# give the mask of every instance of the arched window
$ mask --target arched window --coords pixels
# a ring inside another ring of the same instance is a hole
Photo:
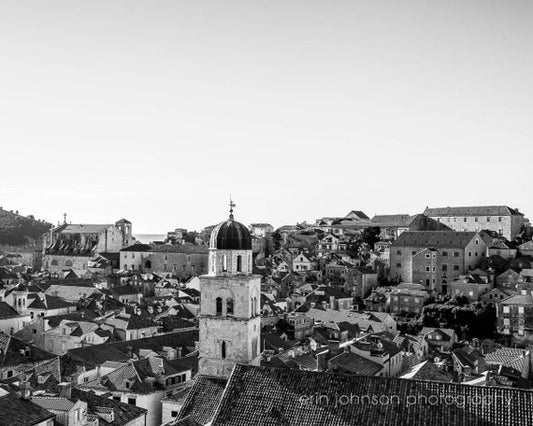
[[[226,358],[226,342],[224,341],[222,341],[221,348],[221,358],[224,359]]]
[[[216,314],[217,316],[222,315],[222,298],[218,297],[217,299],[216,297]]]
[[[68,267],[72,267],[72,265],[73,265],[71,260],[67,260],[65,263],[65,266]]]
[[[227,257],[224,253],[223,258],[223,272],[226,272],[227,270]]]
[[[149,261],[148,259],[145,263],[145,267],[148,269],[150,269],[152,266],[150,259]]]
[[[242,272],[242,257],[243,256],[239,255],[237,257],[237,272]]]
[[[234,303],[232,298],[228,298],[226,302],[226,311],[227,315],[233,315],[234,313]]]
[[[54,258],[51,262],[52,267],[53,266],[57,266],[58,265],[58,261],[55,259]]]

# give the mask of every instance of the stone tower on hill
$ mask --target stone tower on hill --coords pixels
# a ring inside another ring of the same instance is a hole
[[[200,277],[201,301],[199,323],[200,331],[199,374],[221,376],[229,376],[235,364],[244,364],[259,365],[260,323],[260,277],[252,274],[252,243],[250,233],[244,225],[234,220],[232,203],[228,220],[221,223],[213,229],[210,240],[208,274]]]

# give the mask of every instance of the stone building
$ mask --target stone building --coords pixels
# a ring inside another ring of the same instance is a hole
[[[114,224],[69,224],[65,223],[53,229],[43,236],[43,268],[51,272],[59,272],[66,269],[82,270],[88,268],[91,260],[95,258],[101,253],[115,253],[132,244],[133,240],[132,233],[132,223],[125,219],[121,219]]]
[[[474,269],[480,260],[484,258],[486,251],[486,245],[479,233],[472,232],[439,231],[431,232],[420,231],[422,232],[403,232],[399,238],[392,243],[390,250],[390,278],[406,282],[423,284],[429,289],[442,293],[447,293],[449,281]]]
[[[248,364],[259,365],[260,359],[259,345],[260,341],[260,277],[252,274],[252,248],[250,231],[243,225],[235,220],[231,209],[229,219],[216,226],[210,236],[208,273],[200,277],[201,300],[199,322],[199,374],[229,376],[235,364]]]
[[[523,231],[527,221],[522,213],[515,209],[505,206],[475,206],[473,207],[460,207],[426,208],[423,214],[444,224],[454,230],[466,232],[478,232],[482,230],[487,230],[494,231],[509,240],[513,240],[516,237]]]

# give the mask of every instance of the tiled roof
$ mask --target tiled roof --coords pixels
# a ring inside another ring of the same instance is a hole
[[[519,362],[516,361],[524,361],[526,352],[524,349],[505,347],[497,349],[493,352],[485,354],[485,360],[487,364],[505,365],[508,366],[512,364],[516,364],[516,366],[521,366],[523,365]],[[517,367],[518,371],[522,371],[522,369]]]
[[[118,426],[128,424],[134,420],[146,414],[148,410],[136,406],[109,399],[91,392],[84,391],[77,389],[72,389],[72,397],[83,401],[87,403],[89,413],[96,413],[100,407],[108,408],[113,410],[114,420],[113,422],[108,422],[104,419],[100,417],[99,422],[100,425]]]
[[[33,396],[32,399],[33,402],[48,410],[68,411],[76,404],[73,401],[64,397],[50,396]]]
[[[114,226],[110,224],[69,224],[62,227],[64,228],[59,230],[59,233],[68,233],[72,234],[83,233],[88,233],[95,234],[103,232],[112,226]]]
[[[500,305],[533,305],[533,297],[530,292],[525,293],[527,294],[519,294],[513,295],[499,302]]]
[[[423,214],[430,217],[457,216],[495,216],[518,215],[523,215],[515,209],[510,208],[506,206],[469,206],[467,207],[450,207],[430,208],[426,208]]]
[[[380,372],[383,368],[380,364],[365,358],[355,353],[349,352],[344,352],[328,361],[335,368],[340,368],[344,372],[348,371],[353,374],[368,376],[373,376]]]
[[[392,227],[406,227],[410,225],[412,221],[417,217],[415,216],[411,216],[407,214],[399,214],[395,215],[378,215],[374,216],[371,220],[374,224],[381,226]]]
[[[120,250],[122,252],[147,252],[151,250],[152,246],[147,244],[137,243]]]
[[[16,338],[0,333],[0,369],[10,366],[17,366],[21,364],[36,363],[53,359],[57,357],[56,355],[52,354]]]
[[[118,286],[111,289],[111,292],[116,295],[120,296],[121,295],[135,295],[143,292],[130,286],[126,285],[123,286]]]
[[[196,381],[186,399],[178,417],[178,421],[191,416],[194,420],[203,425],[207,424],[211,421],[220,402],[228,380],[225,378],[201,375],[196,377]]]
[[[55,418],[55,415],[39,405],[34,403],[30,400],[23,400],[20,396],[13,392],[10,392],[0,397],[0,426],[11,426],[15,425],[20,426],[30,426],[35,425],[50,419]]]
[[[415,365],[406,373],[400,377],[406,379],[427,380],[432,381],[451,382],[452,379],[442,372],[440,370],[436,365],[429,361],[425,361]]]
[[[0,302],[0,319],[4,319],[18,317],[20,316],[12,307],[5,302]]]
[[[315,426],[345,426],[349,425],[390,426],[400,425],[421,426],[446,425],[524,425],[533,423],[533,392],[508,388],[473,386],[450,383],[337,374],[238,365],[234,368],[211,426],[246,426],[259,423],[263,426]],[[380,403],[371,403],[373,396]],[[478,402],[491,400],[491,404]]]
[[[205,254],[208,254],[209,250],[207,246],[188,244],[166,244],[162,245],[158,245],[153,247],[150,252],[177,253]]]
[[[437,231],[408,231],[403,233],[392,243],[392,247],[409,247],[432,248],[464,248],[470,243],[477,234],[476,232]]]

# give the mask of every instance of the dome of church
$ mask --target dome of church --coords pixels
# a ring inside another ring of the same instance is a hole
[[[230,215],[230,219],[217,225],[212,231],[210,241],[210,248],[214,248],[222,250],[252,250],[252,240],[251,235],[246,226],[239,222],[233,220],[233,215]]]

